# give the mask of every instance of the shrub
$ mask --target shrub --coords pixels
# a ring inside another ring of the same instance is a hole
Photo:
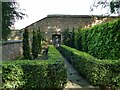
[[[69,46],[71,45],[71,36],[69,31],[68,28],[64,30],[66,31],[63,32],[63,44]]]
[[[73,48],[75,48],[75,33],[74,26],[71,33],[68,28],[66,29],[65,30],[62,35],[63,35],[63,44]]]
[[[41,42],[42,40],[42,35],[39,27],[37,31],[38,40],[38,44],[39,52],[41,52],[42,48]]]
[[[30,52],[29,39],[28,31],[29,30],[25,29],[23,35],[23,53],[24,59],[29,59],[30,61],[31,57]]]
[[[74,26],[71,34],[71,46],[69,47],[75,48],[75,33]]]
[[[115,87],[113,86],[120,87],[120,60],[99,60],[88,54],[84,52],[79,51],[75,49],[65,46],[61,46],[59,49],[62,54],[70,60],[70,61],[75,67],[81,75],[82,75],[89,80],[89,81],[92,85],[105,86],[110,86]]]
[[[38,37],[36,32],[34,31],[33,30],[33,35],[32,48],[32,53],[33,59],[37,58],[38,57],[39,49]]]
[[[53,46],[49,46],[49,52],[48,56],[49,56],[48,60],[45,61],[37,60],[32,61],[28,60],[23,60],[7,62],[3,62],[2,66],[3,70],[2,77],[2,88],[19,88],[27,90],[31,89],[35,89],[50,88],[60,88],[62,89],[66,83],[67,76],[66,71],[66,69],[64,65],[64,61],[61,55]]]
[[[83,29],[79,32],[78,31],[78,35],[76,35],[76,44],[77,42],[76,46],[77,48],[75,49],[78,49],[88,53],[100,59],[116,59],[116,60],[120,58],[120,46],[119,48],[120,44],[120,18],[119,20],[115,20],[115,21],[102,24],[94,26],[94,27]]]

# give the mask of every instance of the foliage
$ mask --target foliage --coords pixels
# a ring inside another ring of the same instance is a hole
[[[120,6],[120,1],[118,0],[111,0],[113,1],[105,0],[100,1],[102,0],[95,0],[93,4],[90,8],[90,11],[92,11],[97,8],[101,6],[103,10],[104,9],[109,9],[106,11],[110,11],[109,12],[104,13],[108,15],[115,13],[113,14],[117,14],[120,15],[120,10],[119,12]]]
[[[119,48],[120,44],[120,20],[115,20],[115,21],[102,24],[94,26],[94,27],[83,29],[79,32],[77,34],[79,35],[76,35],[76,43],[77,43],[76,45],[77,49],[81,50],[85,52],[87,52],[95,57],[99,58],[100,59],[119,59],[120,57],[120,46]]]
[[[70,46],[71,47],[75,47],[75,35],[74,26],[72,32],[68,32],[70,31],[68,29],[64,29],[66,30],[63,32],[63,41],[64,45]]]
[[[82,75],[89,80],[89,81],[92,85],[103,86],[120,87],[120,60],[101,60],[97,59],[90,55],[84,52],[79,51],[73,48],[67,47],[69,46],[64,46],[62,45],[59,49],[62,54],[67,58],[69,59],[67,60],[71,60],[70,61],[75,67],[81,75]]]
[[[71,38],[71,47],[74,48],[75,48],[75,33],[74,26],[72,31],[71,35],[72,33]]]
[[[23,53],[24,59],[29,59],[30,61],[31,57],[30,52],[29,39],[29,34],[28,36],[29,33],[27,29],[25,29],[23,35]]]
[[[63,32],[63,41],[64,45],[70,46],[68,45],[72,44],[70,42],[70,34],[68,28],[64,30],[66,31]]]
[[[40,29],[40,27],[37,31],[38,40],[38,44],[39,52],[41,52],[42,47],[41,43],[42,39],[42,35]]]
[[[34,59],[38,57],[39,49],[38,36],[36,32],[34,31],[33,30],[33,35],[32,48],[32,54]]]
[[[75,48],[78,50],[82,50],[81,39],[82,38],[81,33],[81,28],[79,28],[77,33],[76,31],[75,34]]]
[[[11,31],[10,28],[13,24],[14,26],[14,22],[18,19],[22,19],[25,14],[23,13],[22,12],[20,8],[19,10],[19,4],[17,2],[13,1],[11,2],[2,2],[2,40],[7,40],[7,38],[9,35]]]
[[[66,69],[64,65],[64,61],[62,56],[61,55],[53,46],[49,46],[49,50],[48,54],[49,56],[48,60],[44,61],[40,60],[32,60],[34,61],[26,60],[22,60],[7,62],[3,62],[2,66],[3,70],[2,77],[2,88],[14,88],[18,89],[19,88],[27,90],[31,89],[35,89],[52,88],[60,88],[62,89],[66,83],[67,79],[67,74]]]

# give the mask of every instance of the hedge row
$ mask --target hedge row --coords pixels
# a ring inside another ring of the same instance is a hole
[[[112,22],[108,22],[103,24],[97,25],[93,27],[89,28],[81,29],[78,33],[77,32],[75,36],[76,49],[78,49],[88,53],[91,55],[100,59],[114,59],[116,60],[120,58],[120,19],[118,20],[116,20]]]
[[[63,88],[66,83],[67,76],[66,72],[66,68],[64,66],[64,62],[63,58],[59,52],[52,46],[49,46],[48,59],[48,60],[44,61],[46,60],[22,60],[7,62],[3,62],[2,67],[2,88],[20,88],[24,89],[29,90],[33,88],[39,89],[46,88]]]
[[[79,51],[73,48],[71,48],[67,46],[61,46],[59,49],[62,54],[72,63],[81,75],[82,75],[89,80],[89,82],[93,85],[101,86],[105,86],[120,87],[120,60],[99,60],[92,56],[84,52]]]

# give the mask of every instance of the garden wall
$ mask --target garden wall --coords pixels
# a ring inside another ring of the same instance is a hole
[[[105,22],[113,20],[118,18],[119,17],[111,16],[112,17],[101,16],[85,15],[48,15],[48,16],[38,21],[33,23],[30,25],[22,29],[23,31],[26,28],[29,30],[30,40],[33,40],[31,39],[32,35],[32,31],[35,30],[40,27],[42,33],[43,33],[42,35],[45,40],[45,37],[48,41],[52,40],[52,34],[61,34],[62,36],[62,31],[63,33],[65,29],[68,28],[70,32],[72,31],[73,27],[74,27],[76,31],[79,27],[83,27],[90,26],[97,21],[98,22]]]
[[[2,60],[11,60],[15,59],[20,56],[22,56],[22,41],[20,40],[16,40],[18,41],[8,41],[2,44]]]

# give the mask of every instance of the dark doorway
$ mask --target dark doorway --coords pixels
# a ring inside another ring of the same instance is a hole
[[[61,43],[61,35],[59,34],[53,34],[52,37],[52,42],[55,47],[59,47]]]

